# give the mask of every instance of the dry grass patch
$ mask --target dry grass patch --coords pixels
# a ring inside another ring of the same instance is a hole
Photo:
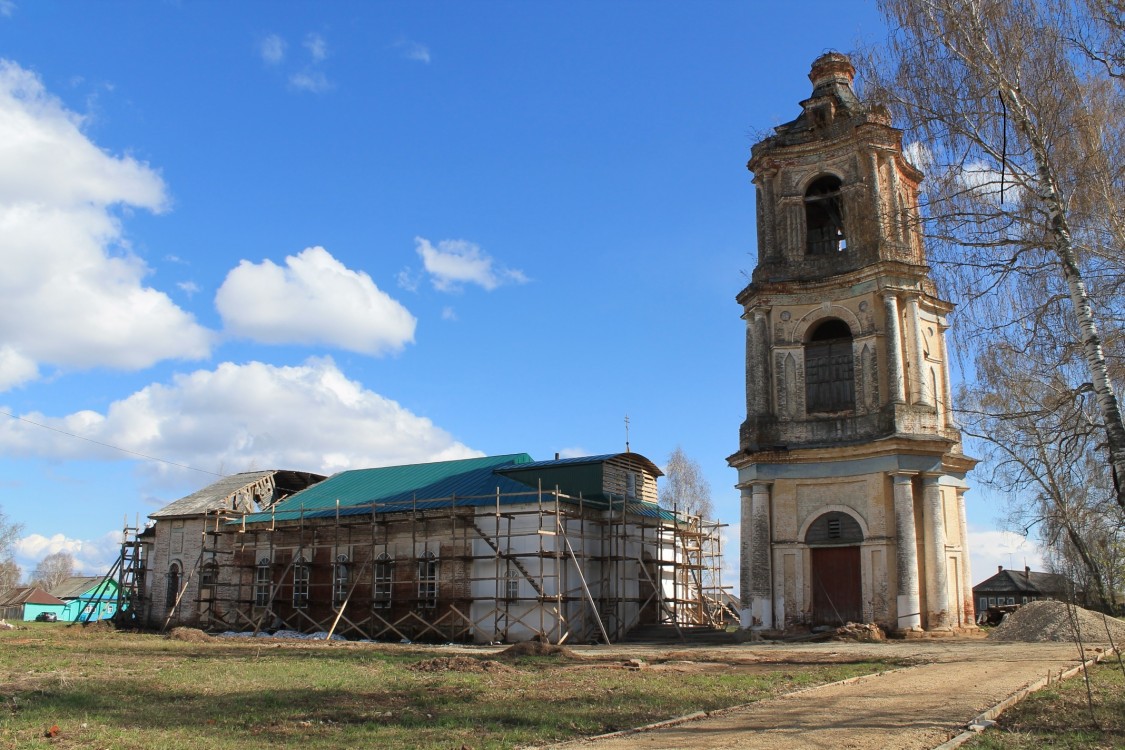
[[[813,685],[894,667],[881,661],[825,664],[725,664],[711,656],[707,669],[629,670],[621,668],[622,655],[608,650],[582,659],[535,653],[484,658],[470,650],[375,644],[242,639],[180,640],[158,636],[67,628],[64,624],[36,624],[26,632],[0,636],[0,748],[76,748],[229,750],[253,747],[317,749],[349,746],[391,748],[510,748],[623,729],[700,710],[714,710]],[[57,725],[57,737],[44,736]]]

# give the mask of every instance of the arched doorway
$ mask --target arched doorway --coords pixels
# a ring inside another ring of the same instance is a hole
[[[811,559],[812,607],[813,625],[839,626],[849,622],[861,622],[863,617],[860,548],[863,538],[863,532],[858,522],[847,513],[831,511],[820,515],[808,528],[805,539],[810,548]]]

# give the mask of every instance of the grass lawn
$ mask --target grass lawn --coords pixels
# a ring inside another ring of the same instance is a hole
[[[623,729],[693,712],[737,705],[799,688],[892,668],[891,663],[678,665],[656,663],[640,671],[626,671],[612,655],[579,659],[528,657],[484,664],[487,655],[398,645],[231,639],[196,642],[61,624],[28,623],[26,629],[0,632],[0,748],[149,748],[174,749],[379,747],[384,748],[507,748]],[[459,655],[457,669],[435,660]]]
[[[977,750],[1029,750],[1043,748],[1081,748],[1085,749],[1125,748],[1125,680],[1115,659],[1111,658],[1090,670],[1095,708],[1092,718],[1088,706],[1086,689],[1081,673],[1058,685],[1038,691],[1003,713],[998,720],[999,727],[990,729],[962,747]]]

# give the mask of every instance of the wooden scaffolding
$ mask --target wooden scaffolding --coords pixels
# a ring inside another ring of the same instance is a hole
[[[163,624],[192,624],[212,630],[321,632],[355,639],[502,642],[537,639],[553,642],[616,642],[638,625],[667,625],[679,628],[723,628],[727,622],[720,579],[721,549],[718,523],[635,500],[591,501],[554,491],[537,490],[493,496],[428,499],[297,513],[295,517],[248,522],[246,515],[228,510],[207,514],[198,560],[184,575]]]

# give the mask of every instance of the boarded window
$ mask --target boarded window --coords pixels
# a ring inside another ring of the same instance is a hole
[[[808,413],[836,412],[855,409],[854,382],[853,344],[851,332],[846,323],[838,319],[828,319],[821,323],[812,331],[805,346],[806,409]]]

